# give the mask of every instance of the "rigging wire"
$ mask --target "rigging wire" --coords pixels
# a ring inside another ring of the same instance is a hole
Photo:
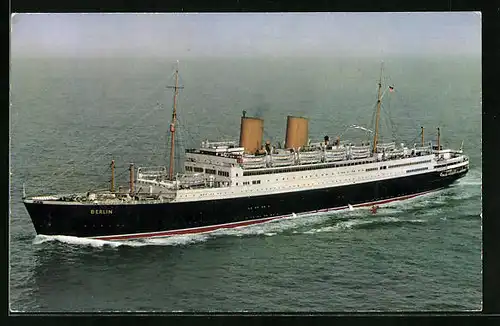
[[[111,178],[110,178],[105,182],[101,182],[97,184],[96,184],[88,189],[88,192],[94,192],[92,191],[101,189],[101,185],[104,188],[105,185],[109,185],[111,181]],[[128,169],[124,169],[122,172],[116,175],[115,176],[115,180],[117,180],[129,171]]]
[[[128,128],[121,133],[118,133],[113,137],[105,144],[101,146],[85,157],[87,158],[79,162],[80,164],[89,162],[101,151],[117,139],[124,136],[128,132]],[[66,175],[69,171],[73,170],[69,175],[73,175],[76,171],[74,166],[70,166],[61,172],[62,167],[55,170],[49,177],[52,177],[58,174],[62,175]],[[154,112],[157,111],[158,107],[154,109],[149,111],[145,114],[133,124],[129,127],[134,127]],[[144,97],[148,98],[155,94],[159,89],[165,86],[162,84],[158,84],[158,86],[156,87]],[[124,122],[120,120],[116,120],[109,128],[113,128]],[[74,156],[66,161],[69,163],[74,163],[78,155],[74,155]],[[132,111],[136,109],[139,104],[137,103],[132,106]],[[43,187],[51,186],[56,182],[54,181]],[[172,78],[175,72],[172,72],[168,79]],[[121,147],[125,146],[122,143]]]
[[[407,101],[405,101],[403,97],[397,89],[394,89],[393,93],[397,96],[397,99],[403,103],[402,107],[405,108],[405,107],[409,107]],[[412,118],[410,114],[410,110],[403,110],[411,122],[412,120],[413,126],[415,129],[419,129],[417,125],[415,124],[415,120],[413,119]]]
[[[394,121],[390,113],[390,109],[391,97],[389,97],[388,106],[388,110],[385,110],[384,104],[380,106],[383,108],[384,116],[386,124],[390,124],[393,139],[396,140],[402,140],[401,135],[399,131],[398,126]],[[413,146],[414,143],[419,136],[420,138],[420,133],[416,133],[418,134],[412,139],[408,145],[409,146]],[[404,110],[409,118],[412,122],[415,131],[417,128],[413,119],[412,120],[407,111],[405,110]],[[396,92],[395,88],[392,93]]]
[[[397,124],[394,123],[388,110],[385,109],[384,105],[380,105],[383,110],[383,116],[385,124],[386,129],[391,131],[391,136],[394,141],[398,140],[398,142],[401,138],[397,128]]]
[[[101,182],[98,182],[94,181],[90,186],[90,190],[87,191],[91,191],[101,185]],[[111,165],[107,165],[107,169],[100,174],[100,176],[104,176],[107,172],[111,170]]]
[[[159,141],[154,143],[152,147],[152,152],[150,157],[149,158],[149,162],[154,163],[152,162],[163,161],[163,154],[157,154],[160,153],[164,153],[163,149],[163,147],[161,151],[160,148],[161,147],[165,146],[161,140],[163,139],[163,131],[159,137]],[[158,106],[163,109],[163,108],[159,102],[158,101],[157,106]],[[165,132],[169,132],[167,127]],[[167,135],[165,135],[165,138],[167,138]],[[165,139],[165,142],[169,140]],[[159,158],[157,157],[160,156]]]
[[[391,99],[395,93],[397,97],[402,103],[406,103],[399,92],[396,88],[392,88],[388,94],[387,111],[385,107],[381,102],[381,111],[383,111],[384,121],[388,131],[390,130],[392,137],[394,141],[398,140],[400,141],[402,140],[400,131],[398,127],[398,124],[394,123],[391,113]],[[383,83],[386,85],[393,85],[390,76],[386,75],[387,76],[383,76]],[[411,117],[408,110],[403,110],[408,118],[411,120],[414,128],[417,129],[415,122]],[[372,115],[372,125],[374,119]],[[417,136],[411,141],[414,141]]]
[[[182,123],[178,116],[177,115],[176,134],[176,140],[174,146],[175,146],[174,157],[174,174],[180,173],[183,167],[182,166],[182,159],[184,156],[185,146],[184,141],[184,137],[185,131]]]
[[[177,143],[178,148],[177,155],[173,158],[178,160],[177,165],[175,165],[179,168],[178,172],[183,170],[182,160],[185,156],[185,150],[188,146],[189,145],[195,141],[194,138],[189,132],[184,121],[183,117],[180,117],[178,121],[179,121],[179,127],[180,135],[178,145]]]
[[[411,123],[413,127],[414,130],[419,130],[420,128],[416,125],[415,121],[410,114],[410,110],[403,110],[403,111],[408,119]],[[397,97],[400,101],[400,102],[404,103],[403,107],[408,107],[407,103],[404,100],[404,99],[399,92],[395,89],[394,88],[393,93],[397,95]],[[397,126],[396,127],[397,129]]]
[[[158,107],[154,109],[149,111],[149,112],[142,116],[142,118],[136,121],[136,122],[133,126],[137,125],[143,120],[154,112],[158,110]],[[114,149],[115,152],[119,152],[122,149],[126,147],[129,143],[125,142],[116,145]],[[107,145],[108,145],[115,140],[109,141],[106,145],[102,146],[99,150],[95,151],[90,155],[92,155],[96,153]],[[80,161],[84,163],[92,160],[92,157],[88,157],[86,160]],[[61,175],[63,175],[74,167],[71,167],[61,173]]]
[[[110,144],[128,132],[129,132],[128,128],[124,129],[123,133],[119,133],[113,137],[105,144],[101,146],[86,156],[87,160],[79,161],[84,163],[92,160],[95,155],[104,149]],[[72,166],[61,172],[62,167],[53,172],[50,176],[54,176],[57,174],[64,175],[71,170],[75,168]],[[145,114],[139,119],[135,121],[135,123],[130,127],[133,127],[158,109],[154,109],[149,111]],[[67,162],[74,162],[78,155],[74,155],[73,157],[67,160]],[[117,120],[111,127],[116,126],[124,121]],[[160,87],[156,87],[148,96],[148,97],[156,92]],[[133,106],[132,109],[133,111],[138,106]]]
[[[376,113],[376,111],[374,109],[376,108],[376,104],[375,104],[372,109],[372,115],[371,120],[369,126],[372,128],[374,128]],[[371,143],[373,140],[371,136],[370,138],[369,136],[368,141]]]

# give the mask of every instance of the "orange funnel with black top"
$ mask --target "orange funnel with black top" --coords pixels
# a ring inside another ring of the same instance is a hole
[[[244,152],[246,153],[253,154],[260,150],[262,146],[263,130],[264,120],[259,118],[251,117],[246,117],[244,114],[241,119],[240,138],[240,147],[244,147]]]
[[[300,147],[304,147],[308,142],[308,119],[301,117],[287,116],[287,125],[285,143],[285,149],[292,149],[290,148],[296,149]]]

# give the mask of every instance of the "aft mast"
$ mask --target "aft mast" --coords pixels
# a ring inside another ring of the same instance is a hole
[[[437,149],[439,154],[440,148],[441,150],[440,141],[440,129],[441,128],[437,127]]]
[[[380,75],[378,86],[378,91],[377,108],[376,115],[375,130],[373,144],[373,153],[376,153],[377,143],[378,142],[379,126],[380,113],[381,105],[381,101],[382,77],[383,67],[383,63],[382,61]]]
[[[421,130],[421,146],[424,147],[424,128],[422,125]]]
[[[174,162],[175,137],[175,128],[177,117],[176,118],[177,106],[177,98],[179,89],[184,87],[178,85],[178,60],[175,71],[175,86],[169,86],[166,88],[174,88],[173,109],[172,116],[172,120],[170,125],[171,139],[170,157],[169,176],[169,180],[173,180]]]
[[[133,196],[135,195],[134,180],[135,179],[134,174],[134,163],[130,163],[129,172],[130,172],[129,183],[129,193],[132,197]]]
[[[111,162],[111,173],[110,188],[110,192],[113,193],[115,192],[115,162],[113,159]]]

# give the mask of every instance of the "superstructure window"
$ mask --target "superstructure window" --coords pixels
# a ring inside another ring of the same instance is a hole
[[[428,167],[422,167],[424,168],[419,168],[408,170],[405,172],[408,173],[421,171],[428,170]]]
[[[229,177],[229,172],[223,171],[219,171],[217,172],[219,176],[222,176]]]
[[[186,166],[185,169],[185,171],[193,171],[193,168],[190,166]]]
[[[353,163],[324,163],[316,165],[303,165],[285,168],[262,169],[251,171],[244,171],[242,176],[253,176],[257,175],[270,174],[288,172],[305,171],[322,169],[342,167],[352,165],[356,165],[361,164],[372,163],[372,161],[360,161]]]
[[[393,168],[407,166],[419,164],[429,163],[432,161],[430,160],[423,160],[425,161],[409,162],[411,163],[398,164],[389,166],[389,168]]]
[[[212,169],[205,169],[205,173],[210,174],[216,174],[216,170]]]
[[[253,179],[252,184],[260,184],[261,183],[260,180],[254,180]]]
[[[453,162],[445,164],[435,165],[434,168],[440,168],[456,164],[461,163],[458,161],[454,161],[456,162]]]
[[[196,172],[203,172],[204,171],[203,168],[195,167],[193,167],[193,171]]]
[[[279,173],[288,172],[305,171],[326,169],[331,168],[335,168],[353,165],[358,165],[362,164],[373,163],[373,161],[368,161],[364,160],[362,161],[349,162],[337,163],[325,163],[314,165],[316,164],[308,165],[310,164],[296,166],[292,167],[282,168],[274,168],[270,169],[268,168],[251,171],[243,171],[243,176],[252,176],[257,175]]]

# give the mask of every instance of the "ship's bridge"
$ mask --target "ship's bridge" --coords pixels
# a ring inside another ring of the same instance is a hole
[[[238,146],[237,142],[233,141],[224,141],[214,142],[206,140],[202,142],[201,148],[195,149],[187,149],[185,155],[184,171],[188,174],[192,174],[201,173],[212,179],[214,184],[229,184],[231,177],[235,176],[234,168],[238,167],[238,158],[244,153],[244,148]]]

